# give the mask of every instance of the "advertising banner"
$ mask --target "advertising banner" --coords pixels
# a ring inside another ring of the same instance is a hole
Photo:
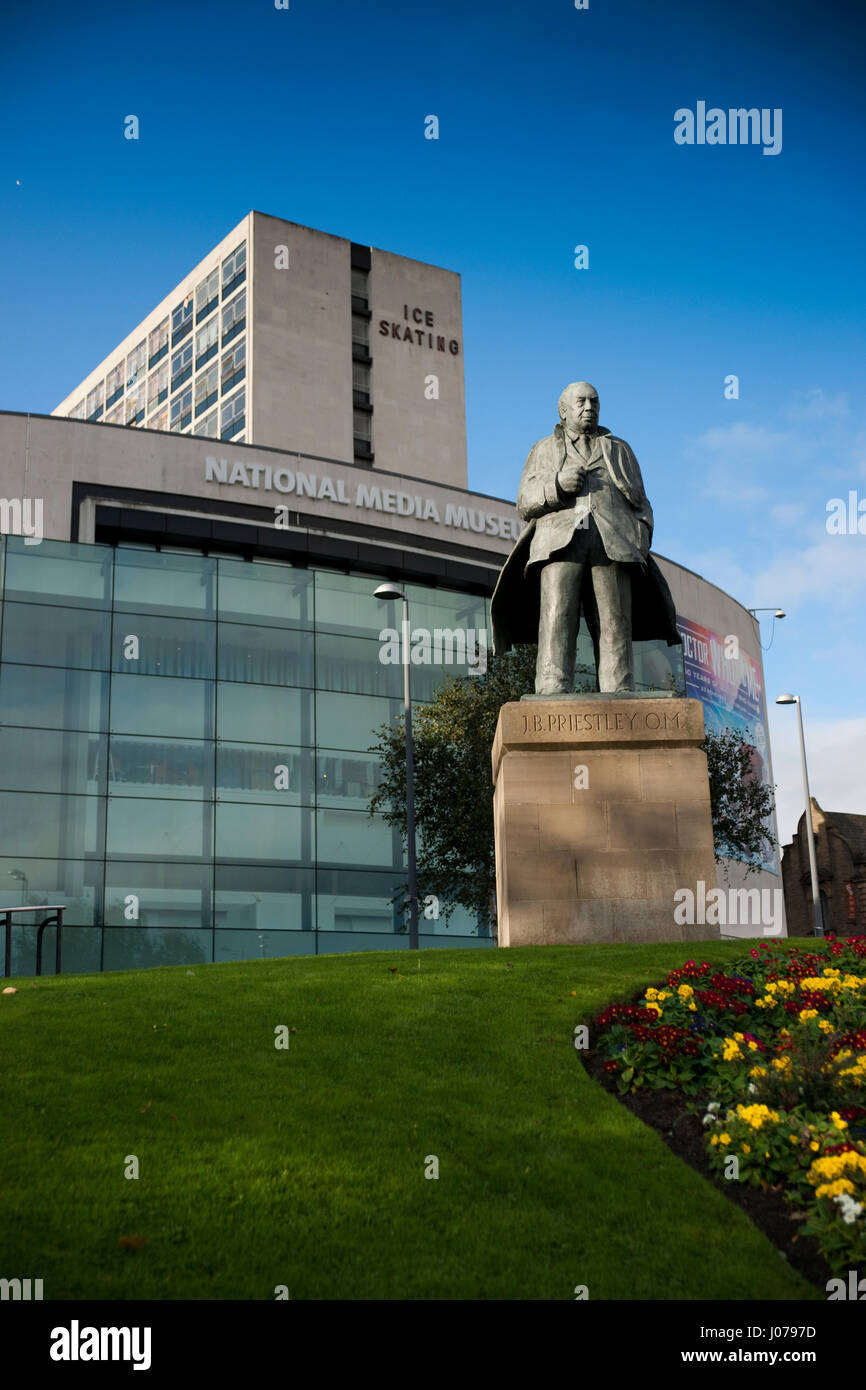
[[[686,697],[700,699],[704,707],[705,724],[708,732],[721,732],[728,727],[742,733],[744,742],[750,747],[753,774],[766,785],[770,785],[768,745],[763,713],[763,686],[759,664],[740,650],[731,655],[731,645],[723,636],[677,614],[677,627],[682,639]],[[776,851],[765,846],[761,867],[775,873],[779,871]],[[771,818],[766,828],[773,834]]]

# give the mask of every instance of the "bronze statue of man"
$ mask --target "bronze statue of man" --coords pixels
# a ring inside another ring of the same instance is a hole
[[[494,652],[501,653],[517,643],[538,643],[536,695],[566,695],[573,692],[577,632],[582,613],[593,638],[600,692],[616,693],[634,690],[633,641],[663,638],[670,645],[680,644],[673,601],[667,583],[649,552],[654,519],[635,456],[627,443],[599,426],[599,398],[594,386],[582,381],[567,386],[559,398],[559,421],[552,434],[534,444],[524,468],[517,499],[518,513],[529,524],[505,564],[493,595],[491,614]]]

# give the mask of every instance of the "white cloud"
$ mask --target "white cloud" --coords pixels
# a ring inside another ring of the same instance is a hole
[[[813,388],[801,398],[790,405],[785,412],[787,418],[796,422],[808,422],[830,418],[841,419],[846,417],[849,411],[847,397],[843,392],[831,397],[821,388]]]

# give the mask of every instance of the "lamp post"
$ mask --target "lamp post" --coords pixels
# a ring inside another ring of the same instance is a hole
[[[783,619],[786,615],[784,611],[779,608],[765,607],[761,607],[757,608],[751,608],[747,611],[754,615],[763,611],[773,612],[776,619]]]
[[[411,713],[410,676],[410,632],[408,612],[408,600],[406,594],[394,584],[386,583],[375,588],[374,596],[382,600],[401,599],[403,604],[402,637],[402,654],[404,674],[404,710],[406,777],[406,815],[407,837],[409,928],[409,949],[419,949],[414,794],[413,748]]]
[[[806,811],[807,841],[808,846],[813,904],[813,936],[824,937],[823,917],[818,879],[807,765],[801,703],[800,698],[788,692],[777,697],[776,703],[780,705],[796,704],[798,713],[799,732]]]
[[[23,906],[26,896],[29,891],[29,881],[27,875],[19,869],[15,868],[8,871],[8,875],[19,881],[22,885],[21,892],[22,896],[21,901]]]

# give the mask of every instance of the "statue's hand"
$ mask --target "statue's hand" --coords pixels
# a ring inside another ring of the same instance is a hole
[[[569,460],[562,467],[557,475],[557,479],[560,490],[564,493],[573,494],[577,492],[583,483],[587,471],[585,467],[573,460]]]

